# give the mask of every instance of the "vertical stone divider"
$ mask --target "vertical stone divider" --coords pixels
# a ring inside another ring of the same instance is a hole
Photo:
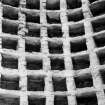
[[[0,33],[2,36],[2,16],[3,10],[2,12],[3,9],[1,1],[0,3]],[[2,57],[1,52],[0,54],[0,77],[1,79],[1,75],[2,67],[1,65],[2,61],[1,63]],[[0,49],[2,49],[2,38],[0,38]]]
[[[46,74],[45,79],[45,89],[44,89],[46,97],[46,105],[54,105],[53,101],[54,103],[54,96],[52,95],[51,94],[53,90],[52,83],[52,74],[50,70],[51,70],[50,63],[49,53],[48,46],[48,42],[47,29],[47,25],[46,10],[46,0],[40,0],[40,16],[41,30],[41,46],[43,57],[43,69]]]
[[[27,71],[25,65],[26,67],[26,63],[25,59],[26,61],[25,56],[25,39],[26,27],[25,29],[26,25],[26,19],[25,14],[22,13],[22,9],[24,9],[26,5],[26,0],[20,0],[19,13],[18,12],[19,20],[18,18],[19,22],[18,35],[19,35],[18,44],[19,59],[18,60],[18,68],[20,76],[19,86],[20,88],[21,93],[20,96],[20,105],[28,105],[28,101],[27,90]]]
[[[74,93],[75,89],[74,76],[73,66],[71,57],[70,44],[69,30],[69,26],[67,16],[67,4],[66,0],[60,0],[60,11],[61,11],[60,15],[62,28],[63,36],[63,48],[64,54],[65,68],[66,83],[67,89],[68,94],[69,92],[68,99],[68,105],[76,105],[76,98]]]
[[[102,82],[98,67],[99,65],[99,61],[97,57],[95,50],[94,52],[95,47],[95,43],[92,36],[93,34],[93,30],[91,22],[91,18],[92,16],[91,12],[89,8],[89,1],[87,0],[82,0],[82,8],[85,20],[84,23],[85,31],[85,35],[87,47],[87,49],[89,53],[90,62],[91,76],[92,74],[94,88],[95,88],[98,101],[98,105],[105,105],[105,98],[103,89],[102,84]]]
[[[52,75],[50,69],[51,71],[50,62],[49,53],[48,46],[48,42],[47,29],[47,25],[46,10],[46,0],[40,0],[40,16],[41,30],[41,46],[43,57],[43,69],[46,74],[45,79],[45,89],[44,89],[46,97],[46,105],[54,105],[53,101],[54,102],[53,94],[52,96],[51,94],[52,90],[53,92],[52,81]]]

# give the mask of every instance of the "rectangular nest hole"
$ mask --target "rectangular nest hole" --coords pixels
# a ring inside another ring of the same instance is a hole
[[[51,10],[59,10],[60,8],[60,0],[51,0],[53,1],[49,0],[46,0],[46,9]]]
[[[3,17],[5,18],[14,20],[18,20],[18,9],[15,8],[10,6],[3,6]]]
[[[85,34],[84,25],[82,22],[81,24],[77,24],[71,25],[69,27],[69,36],[72,37],[83,36]]]
[[[92,21],[93,31],[96,32],[102,31],[105,30],[105,18],[101,18],[101,19],[94,20]]]
[[[32,12],[28,11],[26,13],[25,11],[26,17],[26,22],[36,23],[40,23],[40,12],[36,11],[37,12],[33,11],[35,12],[31,11]]]
[[[18,69],[18,59],[14,57],[13,57],[10,55],[2,54],[2,59],[1,64],[4,68],[17,69]]]
[[[20,101],[19,98],[11,97],[4,96],[0,95],[0,105],[20,105]]]
[[[43,67],[43,63],[41,59],[26,59],[26,68],[29,70],[41,70]]]
[[[52,79],[53,81],[53,85],[54,91],[67,91],[66,82],[66,78],[57,77],[53,77]]]
[[[46,99],[41,97],[30,97],[32,96],[28,97],[28,105],[45,105],[46,101]]]
[[[17,35],[18,29],[18,23],[14,22],[16,21],[3,20],[2,23],[2,32],[4,33],[13,34]]]
[[[72,54],[73,53],[74,53],[87,50],[86,41],[87,40],[83,39],[81,40],[75,40],[70,42],[71,46],[70,46]]]
[[[25,45],[25,51],[28,52],[40,52],[41,46],[41,45],[40,41],[36,41],[36,42],[28,40],[26,40]]]
[[[68,101],[67,96],[60,96],[56,95],[54,98],[54,105],[68,105]]]
[[[105,1],[100,1],[95,3],[94,3],[90,5],[90,9],[92,13],[93,16],[96,16],[105,14]]]
[[[82,5],[81,0],[66,0],[67,2],[67,9],[73,9],[80,8]]]
[[[0,88],[4,89],[13,90],[19,90],[19,78],[17,77],[14,78],[8,77],[1,75],[0,84]]]
[[[3,38],[2,41],[2,48],[9,49],[11,49],[16,50],[17,48],[18,41],[16,40]]]
[[[50,24],[57,24],[61,23],[60,17],[60,13],[58,12],[47,12],[47,22]]]
[[[90,94],[92,95],[87,95],[78,97],[76,98],[77,100],[77,105],[98,105],[97,98],[95,94]]]
[[[31,9],[40,9],[40,0],[26,0],[26,8]]]
[[[51,71],[52,70],[60,70],[61,71],[65,69],[64,58],[50,58]]]
[[[57,25],[53,26],[55,25],[51,26],[47,28],[48,36],[48,37],[52,38],[55,37],[59,37],[57,38],[62,37],[62,30],[60,26],[55,26]]]
[[[79,76],[74,78],[75,82],[76,88],[80,88],[91,87],[93,86],[93,82],[92,77],[90,74],[84,74],[83,76]]]
[[[100,65],[101,65],[105,64],[105,51],[103,50],[98,52],[97,51],[97,56],[99,60]]]
[[[105,83],[105,70],[103,69],[104,70],[100,70],[101,78],[104,85]]]
[[[85,54],[87,55],[83,55],[77,56],[72,57],[73,68],[74,70],[78,70],[82,69],[89,68],[90,64],[89,55]]]
[[[48,42],[49,52],[49,53],[54,54],[62,54],[63,52],[63,43],[59,41],[55,41],[53,42]]]
[[[28,30],[28,34],[27,32],[26,36],[31,37],[40,37],[40,26],[39,25],[35,25],[31,24],[32,25],[28,25],[26,26]]]
[[[68,21],[75,22],[77,22],[84,19],[83,13],[81,8],[80,10],[72,11],[74,12],[68,11],[67,18],[68,16]]]
[[[21,0],[1,0],[3,4],[9,5],[14,7],[18,7],[19,5],[19,1]]]
[[[93,37],[95,42],[96,47],[104,47],[105,45],[105,33],[101,34],[100,34]]]
[[[36,78],[29,76],[28,79],[28,91],[44,91],[45,84],[44,79],[44,77],[34,77]]]

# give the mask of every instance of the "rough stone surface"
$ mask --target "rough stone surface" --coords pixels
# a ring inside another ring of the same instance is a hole
[[[105,0],[0,0],[0,105],[105,105]]]

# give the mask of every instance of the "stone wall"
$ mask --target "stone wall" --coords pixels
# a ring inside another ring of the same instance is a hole
[[[0,0],[0,105],[105,105],[105,68],[105,0]]]

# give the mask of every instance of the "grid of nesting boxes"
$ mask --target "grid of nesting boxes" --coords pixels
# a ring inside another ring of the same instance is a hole
[[[104,93],[105,87],[105,24],[105,0],[0,0],[0,105],[63,105],[105,105],[105,97]]]

